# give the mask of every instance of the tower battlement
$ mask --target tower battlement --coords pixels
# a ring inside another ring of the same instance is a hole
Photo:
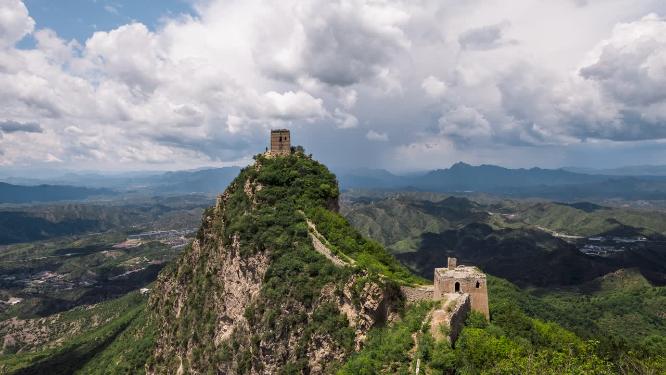
[[[290,131],[287,129],[276,129],[271,131],[270,149],[269,154],[273,156],[285,156],[290,154],[291,152]]]

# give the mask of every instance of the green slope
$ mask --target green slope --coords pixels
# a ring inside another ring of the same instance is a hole
[[[567,300],[557,295],[538,296],[527,292],[506,281],[492,276],[488,278],[491,319],[490,325],[479,315],[471,314],[453,350],[448,344],[434,341],[428,332],[429,324],[422,324],[427,315],[428,304],[415,305],[408,308],[402,320],[392,325],[372,330],[367,344],[359,353],[352,356],[342,368],[339,374],[413,373],[418,359],[421,370],[428,374],[450,373],[473,374],[657,374],[666,372],[666,341],[663,324],[659,322],[658,311],[663,314],[664,288],[652,288],[639,277],[618,274],[598,281],[603,286],[594,297],[574,296],[572,291]],[[616,314],[629,309],[638,309],[633,312],[652,322],[638,327],[618,320],[613,330],[601,332],[594,328],[606,316]],[[639,300],[651,306],[653,310],[643,311],[634,303]],[[585,313],[602,306],[605,311],[600,315]],[[637,290],[659,300],[635,297]],[[635,302],[622,307],[613,303],[619,300]],[[419,337],[417,345],[413,339]]]
[[[222,196],[218,205],[204,213],[203,225],[192,247],[184,251],[179,261],[161,275],[150,305],[158,330],[157,346],[148,367],[155,373],[170,373],[181,367],[187,372],[245,373],[250,372],[308,372],[321,367],[330,372],[352,351],[357,334],[365,329],[347,320],[339,305],[343,300],[353,310],[361,309],[368,292],[372,290],[385,297],[388,305],[399,304],[396,285],[420,283],[421,279],[412,275],[379,245],[360,236],[347,221],[335,212],[339,193],[335,176],[321,164],[301,153],[287,157],[269,158],[258,156],[255,164],[243,170]],[[314,249],[310,239],[307,219],[313,223],[334,254],[351,261],[349,266],[337,267]],[[324,360],[312,360],[321,346],[329,348]],[[239,287],[246,292],[236,296]],[[235,269],[232,276],[226,270]],[[236,311],[244,309],[242,317]]]
[[[539,203],[528,205],[524,204],[517,206],[514,212],[516,219],[532,225],[538,225],[552,230],[569,234],[584,236],[606,235],[629,236],[643,235],[648,236],[661,236],[666,235],[666,214],[654,211],[603,207],[588,203],[567,204],[553,203]]]
[[[147,299],[136,291],[121,298],[98,304],[91,307],[80,307],[51,317],[24,321],[18,325],[14,325],[7,321],[2,324],[2,333],[15,337],[14,346],[4,348],[4,354],[0,356],[0,373],[7,374],[64,374],[82,371],[84,365],[93,363],[99,355],[115,345],[127,346],[129,342],[125,340],[123,335],[129,327],[136,326],[137,319],[143,319]],[[137,361],[144,363],[146,359],[145,356]],[[133,351],[139,348],[131,347]],[[137,357],[142,355],[137,351]]]

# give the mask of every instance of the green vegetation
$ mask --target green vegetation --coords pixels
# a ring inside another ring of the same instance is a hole
[[[516,218],[528,224],[541,226],[552,230],[569,234],[585,236],[604,235],[631,236],[643,235],[648,236],[666,236],[666,214],[661,212],[629,209],[623,209],[603,207],[590,204],[575,204],[539,203],[529,205],[523,204],[517,205],[514,211]]]
[[[380,198],[359,196],[357,192],[350,195],[352,203],[343,208],[344,215],[360,233],[379,242],[394,253],[411,252],[419,250],[422,235],[432,233],[437,234],[449,230],[455,230],[473,223],[489,224],[495,230],[508,229],[542,231],[539,227],[569,235],[588,236],[600,235],[633,237],[641,235],[659,239],[666,234],[666,216],[663,212],[620,208],[605,207],[585,202],[570,204],[546,202],[537,202],[492,198],[485,196],[477,196],[467,199],[429,193],[396,193],[392,196]]]
[[[290,251],[294,242],[300,240],[309,244],[307,237],[307,225],[300,212],[305,212],[306,216],[314,222],[318,230],[332,246],[331,250],[351,258],[363,269],[382,275],[395,282],[406,284],[422,282],[401,265],[377,243],[362,237],[341,215],[329,209],[337,207],[338,191],[335,176],[323,165],[302,154],[286,157],[267,159],[260,155],[256,158],[260,168],[251,167],[244,169],[232,185],[241,186],[247,181],[254,181],[262,187],[256,193],[256,200],[254,208],[242,189],[237,188],[232,191],[231,199],[227,201],[223,221],[231,224],[224,227],[224,237],[229,245],[234,234],[238,233],[245,248],[257,250],[271,249],[279,255],[279,250]]]
[[[126,347],[133,341],[127,340],[118,341],[119,338],[127,338],[128,327],[138,327],[145,307],[146,298],[135,292],[124,297],[97,305],[93,309],[83,308],[74,309],[64,313],[49,321],[37,321],[22,328],[30,335],[37,329],[47,330],[47,336],[40,338],[42,342],[17,343],[16,351],[20,350],[19,354],[7,354],[0,356],[0,372],[4,374],[37,374],[72,373],[82,369],[84,365],[96,360],[105,349],[132,351],[126,358],[127,362],[120,366],[131,366],[137,370],[139,362],[145,363],[145,352],[140,349],[151,346],[149,342],[144,341],[135,347]],[[141,340],[151,340],[150,334]]]
[[[123,241],[125,236],[118,233],[107,233],[83,237],[65,238],[8,246],[0,254],[0,299],[7,300],[10,296],[20,298],[24,301],[13,306],[0,305],[0,320],[15,317],[26,318],[49,315],[81,305],[95,303],[119,297],[130,291],[141,287],[153,281],[164,265],[176,257],[180,251],[156,241],[146,243],[136,247],[126,249],[112,248],[113,244]]]
[[[407,198],[374,201],[370,204],[354,204],[350,207],[343,207],[345,216],[358,231],[367,237],[374,239],[384,245],[392,252],[399,252],[407,250],[416,250],[419,246],[405,247],[397,244],[410,239],[418,239],[421,234],[425,232],[437,233],[450,228],[450,222],[445,218],[438,218],[423,211],[418,207],[411,205]]]
[[[528,293],[501,279],[489,278],[489,288],[492,298],[514,302],[530,315],[545,320],[556,322],[582,337],[599,341],[598,350],[609,358],[616,358],[618,365],[666,369],[666,339],[666,327],[662,315],[666,308],[666,287],[652,287],[641,275],[634,271],[620,271],[581,286],[555,290],[538,289]]]
[[[557,290],[538,289],[527,292],[504,280],[493,277],[488,278],[492,317],[495,324],[499,318],[493,314],[492,307],[501,304],[513,304],[527,315],[538,320],[555,322],[585,339],[595,341],[595,352],[601,357],[606,358],[612,363],[616,372],[633,373],[642,370],[666,371],[666,340],[664,340],[666,328],[661,317],[666,306],[666,287],[652,287],[639,273],[620,271],[581,286]],[[634,367],[634,371],[623,370]]]
[[[154,348],[155,338],[155,329],[152,321],[147,320],[147,315],[144,311],[140,311],[125,330],[117,336],[115,340],[104,349],[89,360],[77,373],[93,375],[94,374],[125,374],[132,375],[145,373],[145,365]]]
[[[182,357],[185,371],[208,371],[245,373],[252,369],[260,371],[267,366],[264,355],[285,362],[276,367],[287,374],[307,371],[312,352],[318,349],[314,343],[323,340],[331,352],[346,355],[353,350],[355,334],[346,317],[331,302],[351,285],[354,294],[352,303],[360,305],[364,286],[370,282],[396,295],[397,284],[417,283],[421,280],[413,276],[378,244],[364,239],[336,212],[339,193],[335,177],[326,167],[299,151],[289,156],[274,158],[256,156],[256,164],[244,169],[225,192],[219,209],[209,209],[204,214],[204,222],[197,236],[202,250],[186,249],[179,261],[162,275],[165,285],[178,285],[155,295],[150,306],[157,320],[178,327],[160,334],[165,337],[158,345],[163,353],[148,364],[155,372],[168,372],[177,367],[176,356]],[[218,346],[214,344],[217,329],[215,311],[225,312],[220,306],[225,288],[218,275],[229,249],[236,249],[242,259],[257,263],[265,255],[269,259],[259,295],[244,311],[248,326],[236,326],[229,341]],[[309,236],[307,218],[312,221],[336,254],[345,259],[353,259],[353,267],[337,267],[314,250]],[[177,299],[181,305],[180,315],[176,318],[171,307]],[[332,359],[324,364],[330,372],[338,363]]]
[[[116,200],[85,203],[72,203],[28,205],[0,205],[0,245],[44,240],[56,237],[79,235],[94,232],[119,231],[142,231],[154,229],[175,229],[196,227],[200,223],[201,211],[213,201],[211,196],[190,194],[185,196],[151,197],[126,197]]]
[[[351,226],[347,220],[338,214],[320,207],[316,207],[307,211],[308,215],[316,225],[318,230],[329,242],[332,246],[332,251],[346,255],[355,260],[358,266],[384,276],[401,284],[421,284],[427,281],[413,275],[392,256],[377,242],[364,238]]]
[[[338,373],[343,374],[412,373],[416,360],[420,358],[421,370],[427,373],[493,374],[605,374],[660,373],[666,370],[664,337],[648,336],[643,347],[621,352],[608,352],[599,339],[584,339],[556,323],[533,317],[540,315],[558,315],[549,311],[550,305],[522,291],[506,281],[491,277],[489,281],[490,295],[491,324],[479,313],[470,314],[454,348],[446,341],[435,342],[429,332],[429,323],[423,320],[431,306],[424,304],[409,306],[401,320],[387,327],[373,329],[364,348],[349,359]],[[415,350],[413,337],[418,337],[418,350]]]
[[[337,213],[338,195],[336,177],[323,165],[297,150],[291,156],[275,158],[256,157],[256,164],[242,170],[226,191],[219,207],[205,210],[196,243],[182,251],[178,260],[163,271],[148,302],[135,291],[121,298],[43,318],[21,321],[19,328],[0,324],[0,333],[17,338],[0,356],[0,373],[21,374],[46,373],[143,373],[146,367],[156,373],[171,373],[181,366],[185,373],[225,373],[274,372],[294,374],[312,371],[312,358],[320,357],[321,372],[342,374],[413,373],[418,360],[424,373],[497,374],[598,374],[666,371],[665,289],[653,286],[638,273],[623,271],[595,278],[619,267],[580,254],[573,246],[534,227],[576,225],[582,233],[626,229],[625,218],[640,227],[639,233],[662,233],[653,216],[640,221],[629,214],[612,223],[607,209],[592,205],[549,205],[518,202],[477,202],[451,197],[436,201],[416,201],[406,198],[353,205],[345,218]],[[357,334],[339,305],[358,310],[373,289],[394,312],[402,307],[397,294],[398,286],[424,283],[383,249],[382,244],[401,254],[397,257],[427,276],[451,254],[530,288],[522,290],[504,279],[488,276],[491,322],[471,313],[454,349],[431,338],[427,319],[432,303],[412,305],[401,311],[402,318],[371,329],[362,350],[354,354]],[[13,276],[47,271],[66,276],[57,280],[107,280],[138,265],[140,258],[170,260],[164,249],[154,243],[127,250],[109,249],[108,245],[125,237],[120,234],[106,233],[84,238],[51,240],[35,244],[11,245],[0,254],[0,272]],[[328,248],[351,266],[339,268],[313,249],[307,221],[313,222]],[[83,287],[44,293],[56,299],[52,304],[88,302],[95,290]],[[51,311],[30,300],[4,311],[3,316],[41,316]],[[144,217],[170,216],[169,221],[182,217],[169,208],[156,208]],[[127,292],[122,286],[138,286],[135,279],[108,292],[102,298]],[[353,224],[376,240],[368,240],[355,230]],[[8,289],[0,292],[3,300],[16,293]],[[548,212],[568,218],[561,221],[549,218]],[[245,290],[250,298],[231,293]],[[28,266],[20,261],[35,258]],[[539,209],[548,210],[540,220]]]
[[[663,214],[605,207],[587,203],[566,204],[503,200],[485,198],[477,203],[439,197],[433,202],[412,192],[409,197],[402,195],[397,199],[358,199],[344,210],[349,220],[363,232],[387,244],[400,260],[425,276],[432,272],[432,268],[444,265],[447,256],[456,256],[464,262],[478,265],[488,273],[501,276],[528,288],[523,290],[503,279],[488,276],[491,309],[495,306],[492,326],[483,328],[484,332],[468,330],[461,338],[461,343],[472,342],[474,347],[484,342],[492,342],[491,348],[504,346],[511,349],[498,357],[515,362],[512,372],[530,372],[529,366],[537,366],[556,372],[558,356],[568,358],[560,351],[545,350],[538,341],[561,340],[557,329],[555,337],[539,339],[545,323],[553,324],[575,334],[576,339],[567,341],[580,353],[590,352],[610,363],[614,372],[633,373],[650,370],[657,373],[665,371],[666,326],[662,315],[666,308],[666,288],[653,286],[643,275],[647,275],[658,282],[663,279],[663,248],[658,243],[634,245],[636,249],[627,251],[611,259],[586,256],[577,251],[576,247],[539,229],[537,225],[568,234],[622,236],[650,235],[659,237],[664,230]],[[459,345],[455,350],[434,350],[433,359],[436,370],[456,368],[461,372],[500,372],[468,357]],[[522,333],[510,330],[497,311],[501,303],[515,304],[520,312],[513,321],[520,320],[521,314],[528,317],[531,328]],[[418,233],[409,241],[401,240],[392,244],[393,229],[404,235]],[[584,366],[570,357],[566,362],[576,366]],[[622,266],[640,269],[618,270]],[[441,228],[433,230],[433,221]],[[498,327],[504,331],[498,335],[495,331]],[[531,346],[524,347],[525,340],[529,340]],[[487,356],[499,355],[488,351]],[[413,249],[405,249],[411,242]]]
[[[361,375],[382,373],[391,374],[407,374],[414,372],[409,370],[415,363],[412,352],[415,345],[413,336],[422,329],[429,329],[429,324],[422,324],[427,314],[432,307],[432,303],[423,302],[406,309],[401,319],[387,327],[382,327],[371,330],[366,343],[361,351],[353,355],[338,372],[339,375]]]
[[[582,286],[550,291],[546,290],[535,292],[543,302],[547,303],[562,324],[586,337],[603,337],[605,342],[610,346],[638,349],[654,337],[666,337],[666,323],[663,318],[666,307],[666,287],[654,287],[637,272],[632,270],[622,270]]]

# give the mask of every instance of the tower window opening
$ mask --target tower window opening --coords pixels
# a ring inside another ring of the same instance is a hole
[[[480,284],[478,280],[476,283],[476,288],[480,288]]]
[[[458,282],[456,282],[454,288],[455,288],[455,292],[460,292],[460,283]]]

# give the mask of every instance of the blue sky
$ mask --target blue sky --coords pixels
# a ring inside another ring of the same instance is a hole
[[[172,17],[182,14],[192,14],[192,6],[190,1],[184,0],[120,0],[116,1],[98,0],[66,0],[62,1],[44,0],[24,0],[30,14],[40,28],[49,28],[57,31],[58,35],[65,39],[76,39],[80,42],[84,42],[96,31],[113,29],[125,24],[135,21],[141,22],[153,30],[158,27],[163,17]],[[25,42],[29,42],[32,38],[28,37]]]
[[[106,1],[0,0],[0,170],[163,170],[245,164],[266,146],[270,128],[291,128],[293,140],[335,168],[369,167],[405,171],[447,167],[458,161],[518,167],[612,167],[636,164],[666,164],[666,3],[662,0],[484,0],[472,1],[446,0],[383,1],[361,0],[224,0]]]

